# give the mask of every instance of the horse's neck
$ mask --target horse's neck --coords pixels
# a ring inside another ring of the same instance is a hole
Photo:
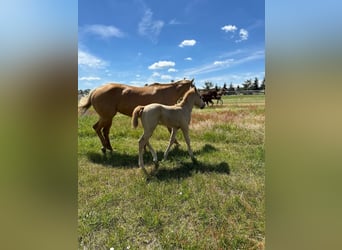
[[[168,95],[168,98],[171,103],[175,103],[180,97],[184,95],[184,90],[186,89],[182,86],[177,86],[174,84],[168,84],[170,85],[160,87],[159,86],[157,91],[162,92],[163,92]]]
[[[176,88],[176,91],[179,97],[184,95],[187,91],[188,90],[189,90],[190,85],[186,84],[182,85],[178,85]]]
[[[182,111],[183,110],[189,114],[190,116],[194,105],[194,98],[191,97],[193,96],[187,96],[187,98],[182,100],[182,102],[178,105],[182,107]]]

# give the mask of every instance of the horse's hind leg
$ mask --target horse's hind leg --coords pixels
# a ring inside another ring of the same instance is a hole
[[[102,146],[101,150],[104,154],[106,150],[105,144],[106,145],[105,139],[101,131],[102,127],[101,128],[101,123],[100,121],[102,120],[100,120],[94,124],[93,127],[93,128],[96,132],[101,142]]]
[[[99,137],[102,144],[102,148],[101,149],[104,154],[106,153],[106,148],[110,149],[107,144],[107,140],[104,135],[107,131],[108,128],[108,134],[109,132],[110,127],[109,125],[109,130],[108,127],[108,121],[107,121],[102,118],[100,118],[98,122],[93,125],[93,128],[96,132],[98,136]],[[108,143],[109,141],[108,135],[107,133]],[[107,129],[106,127],[107,124]],[[111,148],[110,144],[109,145]],[[111,124],[111,121],[110,122]]]
[[[158,166],[158,160],[157,155],[155,151],[151,145],[150,146],[149,139],[146,144],[148,147],[151,153],[153,158],[153,162],[154,162],[156,169]]]
[[[139,158],[138,162],[139,166],[140,167],[145,171],[143,159],[144,146],[148,143],[149,136],[148,138],[145,134],[145,132],[140,138],[138,143],[139,147]]]
[[[109,138],[109,134],[112,123],[112,119],[110,120],[108,120],[103,129],[104,130],[102,130],[105,141],[105,146],[108,150],[113,151],[113,149],[110,142]]]
[[[176,146],[180,146],[180,143],[176,140],[178,139],[176,139],[172,142],[176,144]],[[172,134],[172,128],[171,127],[167,127],[167,128],[169,132],[171,136]],[[172,143],[170,146],[171,148]]]
[[[177,129],[172,129],[171,135],[168,147],[167,148],[164,153],[164,160],[166,160],[170,149],[172,144],[174,143],[176,137]]]

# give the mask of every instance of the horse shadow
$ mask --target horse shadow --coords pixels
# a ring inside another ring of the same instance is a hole
[[[215,172],[219,173],[230,174],[230,168],[227,162],[223,162],[216,164],[204,163],[194,159],[191,161],[188,160],[189,157],[187,149],[181,149],[178,145],[170,151],[167,162],[162,160],[160,168],[152,170],[151,175],[158,180],[177,179],[190,177],[194,173],[199,172],[203,173],[208,172]],[[134,155],[115,151],[106,154],[95,152],[88,152],[87,156],[90,161],[94,163],[99,164],[105,167],[126,168],[138,168],[138,154]],[[209,144],[205,144],[201,149],[194,151],[194,156],[219,150]],[[144,152],[144,161],[148,162],[152,162],[152,157],[150,152]],[[176,158],[176,167],[170,168],[166,167],[168,161],[174,161]],[[163,151],[157,151],[158,159],[163,159]],[[184,158],[184,160],[178,160]]]
[[[161,181],[167,181],[171,179],[184,179],[192,176],[197,173],[207,173],[212,172],[230,175],[230,168],[228,162],[222,162],[215,164],[200,162],[197,160],[193,160],[190,162],[179,162],[176,167],[171,168],[165,167],[161,167],[157,169],[152,170],[151,174],[151,178],[147,179],[150,181],[156,180]]]
[[[175,157],[189,157],[189,152],[188,154],[187,148],[180,148],[179,146],[175,146],[169,153],[168,155],[169,159]],[[193,151],[194,155],[200,155],[206,153],[214,152],[219,150],[213,146],[209,144],[205,144],[201,149]],[[157,152],[159,159],[159,153],[161,154],[161,157],[163,157],[163,152]]]
[[[107,167],[128,168],[135,168],[139,165],[137,164],[138,158],[138,156],[120,152],[114,151],[113,151],[108,153],[108,151],[106,154],[95,152],[88,152],[87,155],[88,159],[93,163],[99,164],[104,166]]]

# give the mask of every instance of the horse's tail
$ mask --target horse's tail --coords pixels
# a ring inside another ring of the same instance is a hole
[[[91,97],[96,89],[93,89],[88,95],[81,98],[78,105],[78,112],[80,115],[84,115],[85,112],[90,108],[92,104],[91,101]]]
[[[133,110],[132,115],[132,127],[135,128],[138,126],[138,118],[141,117],[144,107],[145,106],[140,106],[140,105],[138,106]]]

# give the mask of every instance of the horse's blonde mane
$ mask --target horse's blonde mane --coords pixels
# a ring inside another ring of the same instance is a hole
[[[182,80],[174,81],[176,82],[164,83],[155,83],[149,84],[146,86],[168,86],[181,83],[182,82],[186,81],[190,81],[192,80],[183,79]]]
[[[186,100],[189,95],[196,92],[197,91],[195,87],[190,87],[190,89],[186,92],[182,98],[182,100],[178,103],[175,105],[182,106],[184,104]]]

